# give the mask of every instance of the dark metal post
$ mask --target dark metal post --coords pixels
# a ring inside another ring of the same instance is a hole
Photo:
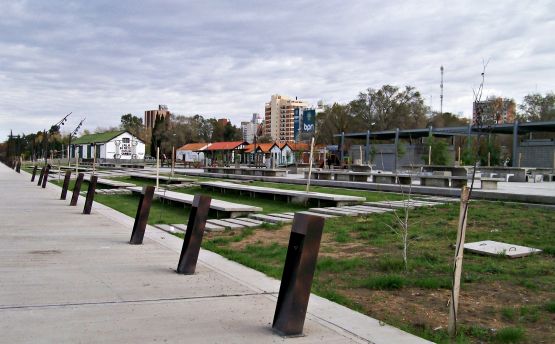
[[[177,273],[184,274],[194,274],[198,257],[210,206],[211,200],[211,196],[201,195],[195,195],[188,222],[183,244],[177,269]]]
[[[65,174],[62,190],[60,200],[65,200],[66,198],[68,188],[71,176],[71,170],[67,170]]]
[[[21,163],[21,162],[19,159],[16,164],[16,172],[19,173],[20,173]]]
[[[370,130],[368,130],[366,134],[366,138],[365,153],[365,158],[366,164],[370,164],[369,158],[370,154]]]
[[[91,212],[93,202],[94,198],[95,192],[98,176],[91,176],[90,179],[88,186],[88,189],[86,197],[85,204],[83,210],[83,214],[90,214]]]
[[[81,187],[84,176],[84,174],[83,173],[79,173],[77,178],[73,189],[72,198],[70,202],[70,206],[76,206],[80,192]]]
[[[50,165],[47,165],[45,171],[42,182],[42,188],[45,188],[47,183],[48,177],[49,177]]]
[[[394,150],[395,148],[394,157],[394,163],[393,172],[396,172],[397,170],[398,158],[398,154],[399,136],[399,128],[396,128],[395,137],[395,145]]]
[[[36,164],[33,169],[31,180],[31,182],[34,182],[38,166],[37,168]]]
[[[280,289],[273,321],[272,328],[281,335],[288,336],[294,336],[302,334],[310,294],[311,286],[316,265],[324,223],[324,218],[318,216],[296,213],[293,222]]]
[[[44,177],[44,173],[45,173],[46,166],[43,166],[41,169],[40,176],[39,174],[39,179],[37,185],[37,186],[41,186],[43,177]]]
[[[131,236],[130,240],[130,244],[138,245],[143,243],[144,234],[148,220],[151,205],[154,192],[154,186],[144,186],[141,194],[139,203]]]
[[[513,134],[512,155],[512,159],[511,166],[514,167],[518,166],[518,124],[519,126],[518,120],[515,120],[513,128]]]

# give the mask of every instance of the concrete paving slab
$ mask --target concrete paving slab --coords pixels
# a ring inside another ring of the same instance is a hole
[[[258,220],[246,217],[241,217],[243,218],[236,218],[243,221],[253,223],[251,224],[261,225],[265,222]]]
[[[211,219],[206,222],[212,224],[226,228],[233,229],[239,229],[244,228],[244,226],[236,223],[231,222],[224,220]]]
[[[82,215],[80,207],[69,207],[66,202],[58,200],[60,189],[52,184],[45,190],[29,183],[27,173],[18,174],[0,165],[0,217],[3,221],[0,229],[0,326],[3,341],[9,343],[43,342],[48,343],[101,342],[105,343],[152,342],[227,343],[279,343],[290,341],[298,343],[427,343],[421,339],[324,299],[311,295],[303,337],[287,339],[275,335],[270,329],[280,281],[201,249],[196,275],[176,275],[175,270],[183,240],[148,225],[143,245],[128,245],[134,219],[95,202],[92,215]]]
[[[230,223],[234,223],[241,226],[250,228],[254,227],[258,227],[260,225],[247,221],[246,221],[239,219],[225,219],[225,221]]]
[[[289,223],[293,221],[288,219],[277,217],[261,214],[252,214],[248,216],[251,218],[253,218],[262,221],[272,223]]]
[[[285,214],[281,213],[272,213],[268,215],[271,216],[287,219],[292,220],[294,217],[294,215]]]
[[[333,218],[337,217],[336,215],[332,215],[321,213],[314,212],[308,211],[300,211],[299,213],[307,214],[308,215],[319,216],[325,218]]]
[[[358,215],[356,213],[348,212],[326,208],[310,208],[309,211],[317,213],[328,214],[326,215],[345,216],[354,216]]]
[[[505,256],[511,258],[517,258],[539,253],[543,251],[539,249],[501,242],[486,240],[482,241],[464,244],[464,249],[470,252],[478,253],[480,254],[496,256],[500,255]]]

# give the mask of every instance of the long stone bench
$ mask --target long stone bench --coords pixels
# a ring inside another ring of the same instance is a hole
[[[163,175],[159,175],[158,180],[167,183],[175,183],[175,184],[192,182],[195,180],[185,178],[177,177],[171,177]],[[140,179],[155,180],[157,179],[156,175],[149,174],[145,173],[132,173],[134,172],[126,174],[126,175],[132,178]]]
[[[97,180],[97,184],[102,185],[104,185],[113,188],[126,188],[135,187],[135,184],[109,179],[102,178],[98,178]],[[89,174],[85,174],[83,180],[86,181],[90,181],[91,175]]]
[[[243,175],[265,176],[270,177],[287,177],[287,170],[283,169],[271,169],[262,167],[260,168],[236,167],[205,167],[204,171],[208,173],[230,174]]]
[[[244,193],[253,197],[257,195],[269,195],[276,199],[281,198],[285,198],[288,202],[301,203],[305,204],[311,200],[316,201],[319,207],[322,203],[327,204],[331,204],[335,206],[341,206],[355,204],[359,204],[365,201],[364,197],[312,192],[307,192],[295,190],[291,190],[257,186],[237,184],[228,182],[202,182],[198,184],[204,188],[208,188],[214,190],[219,190],[223,192],[230,191],[236,191],[241,194]]]
[[[210,206],[211,210],[215,211],[218,218],[234,218],[248,215],[253,213],[260,212],[263,210],[262,208],[243,204],[224,201],[222,200],[212,199]],[[164,190],[160,190],[154,192],[154,197],[157,198],[183,204],[192,205],[194,197],[194,195]],[[143,187],[129,187],[128,189],[135,193],[142,193]]]
[[[468,178],[465,176],[450,176],[428,175],[420,175],[420,186],[443,187],[460,188],[467,185]]]
[[[370,173],[358,172],[344,171],[336,170],[338,171],[330,170],[312,170],[311,173],[311,179],[318,180],[327,180],[346,181],[363,182],[367,182],[371,175]],[[309,171],[304,171],[304,178],[308,179]]]

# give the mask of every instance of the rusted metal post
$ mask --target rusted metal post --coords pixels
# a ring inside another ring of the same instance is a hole
[[[37,186],[41,186],[43,177],[44,177],[44,173],[46,168],[44,165],[41,169],[38,182],[37,185]]]
[[[50,169],[50,165],[47,165],[45,171],[42,182],[42,188],[45,188],[47,183]]]
[[[31,180],[31,182],[34,182],[37,170],[37,166],[35,165],[33,169]]]
[[[93,202],[94,198],[95,192],[98,176],[93,176],[90,177],[90,179],[84,207],[83,210],[83,214],[90,214],[91,212]]]
[[[211,201],[211,197],[206,195],[195,195],[190,213],[186,231],[177,269],[177,273],[184,274],[194,274],[198,257],[210,206]]]
[[[84,176],[84,174],[83,173],[79,173],[77,178],[73,189],[72,198],[70,202],[70,206],[76,206],[80,192],[81,187]]]
[[[67,192],[71,176],[72,173],[71,170],[67,170],[65,174],[62,190],[60,200],[65,200],[67,195]]]
[[[132,233],[130,240],[130,244],[137,245],[142,244],[146,227],[148,220],[151,205],[154,192],[154,186],[144,186],[141,194],[139,203],[136,215]]]
[[[297,336],[302,334],[310,294],[311,286],[316,265],[325,218],[318,216],[296,213],[293,221],[282,279],[272,326],[277,333],[284,336]]]

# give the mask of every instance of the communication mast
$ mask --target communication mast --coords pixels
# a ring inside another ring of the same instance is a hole
[[[441,76],[440,91],[441,89],[440,98],[440,115],[442,115],[443,111],[442,112],[443,102],[443,78],[444,68],[442,65],[440,68]]]

